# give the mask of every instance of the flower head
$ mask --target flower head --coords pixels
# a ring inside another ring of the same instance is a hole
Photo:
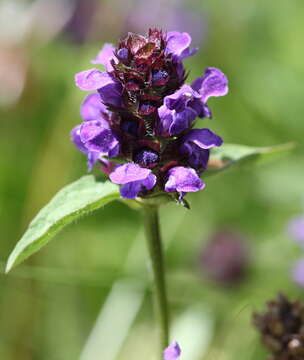
[[[191,49],[191,37],[188,33],[173,31],[165,33],[157,29],[150,29],[146,36],[130,33],[115,46],[106,43],[92,63],[103,66],[106,72],[95,68],[75,74],[75,83],[81,90],[93,92],[84,99],[80,112],[84,122],[72,131],[72,139],[77,148],[88,157],[89,169],[96,163],[101,163],[112,181],[121,185],[121,195],[126,198],[143,197],[164,192],[181,201],[185,193],[198,191],[204,188],[204,184],[199,177],[207,167],[210,147],[222,145],[222,139],[207,129],[193,129],[196,117],[205,118],[211,117],[211,112],[207,105],[208,98],[212,96],[221,96],[227,93],[227,79],[221,71],[214,68],[207,69],[202,77],[194,81],[192,85],[185,84],[186,74],[182,61],[186,57],[193,55],[198,49]],[[122,165],[115,166],[110,163],[111,158]]]
[[[163,354],[164,356],[164,360],[178,360],[180,356],[181,352],[181,350],[179,344],[176,342],[174,342],[165,349]]]
[[[262,313],[254,313],[253,318],[253,322],[255,326],[261,334],[262,342],[270,351],[272,355],[268,359],[275,360],[299,360],[304,358],[304,337],[303,333],[304,321],[304,305],[299,301],[291,301],[285,296],[280,293],[276,299],[268,302],[266,311]]]

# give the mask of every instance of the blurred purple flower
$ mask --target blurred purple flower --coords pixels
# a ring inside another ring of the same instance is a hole
[[[229,286],[239,284],[246,273],[248,265],[249,256],[245,241],[241,236],[233,231],[225,230],[223,231],[219,231],[214,234],[202,251],[200,258],[200,262],[203,275],[215,282],[221,285]]]
[[[302,245],[304,245],[304,217],[302,214],[301,216],[297,216],[295,217],[291,220],[290,221],[287,227],[287,229],[289,236],[297,242]]]
[[[174,342],[165,349],[163,354],[164,358],[164,360],[175,360],[179,359],[181,353],[181,349],[178,343],[176,342]]]
[[[183,29],[187,32],[190,33],[195,43],[200,45],[206,34],[206,19],[203,14],[198,11],[198,9],[192,10],[189,5],[182,0],[156,0],[152,1],[146,0],[134,0],[132,3],[132,10],[126,20],[125,29],[138,33],[144,32],[147,27],[157,27],[169,31],[173,31],[176,29]]]
[[[302,287],[304,287],[304,257],[296,262],[295,263],[292,269],[292,277],[295,283]]]

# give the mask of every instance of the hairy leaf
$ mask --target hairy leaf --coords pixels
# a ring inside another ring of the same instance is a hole
[[[213,175],[218,173],[234,165],[241,165],[246,164],[252,162],[263,160],[278,153],[290,150],[295,147],[295,143],[288,143],[286,144],[278,145],[270,147],[253,147],[244,145],[232,144],[225,144],[220,147],[212,149],[210,159],[208,165],[208,169],[204,175]]]
[[[90,175],[83,177],[60,190],[55,196],[37,215],[30,224],[25,233],[12,252],[7,262],[6,273],[14,266],[18,264],[48,243],[64,226],[86,214],[101,207],[110,202],[120,197],[118,186],[113,184],[109,181],[103,182],[96,180],[94,176]]]

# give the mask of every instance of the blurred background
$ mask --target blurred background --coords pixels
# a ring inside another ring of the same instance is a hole
[[[293,141],[303,143],[304,23],[303,0],[249,1],[149,0],[0,0],[0,223],[1,231],[0,254],[0,360],[98,360],[153,359],[155,337],[147,256],[141,225],[140,215],[120,203],[114,203],[65,229],[45,248],[7,275],[3,273],[6,259],[34,215],[62,187],[86,173],[86,158],[75,150],[69,139],[70,129],[80,122],[79,107],[85,94],[74,86],[73,74],[91,67],[89,63],[105,42],[115,42],[129,31],[145,32],[149,26],[159,26],[166,30],[188,31],[192,35],[193,45],[201,48],[197,55],[185,61],[190,80],[202,74],[203,69],[209,66],[219,67],[230,79],[230,92],[228,96],[209,101],[215,117],[207,125],[224,138],[225,142],[261,146],[273,145]],[[304,298],[303,289],[292,280],[291,271],[293,265],[303,252],[286,231],[287,224],[293,217],[304,213],[304,171],[303,152],[300,146],[296,151],[278,157],[261,166],[243,169],[233,169],[214,178],[208,178],[206,190],[188,197],[192,207],[191,212],[171,204],[161,210],[161,223],[165,241],[173,335],[184,349],[182,360],[255,360],[267,357],[251,324],[251,312],[262,308],[265,301],[273,297],[280,290],[293,297]]]

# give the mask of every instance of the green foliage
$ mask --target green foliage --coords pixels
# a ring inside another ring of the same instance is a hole
[[[104,182],[100,182],[91,175],[82,177],[75,182],[65,187],[57,193],[53,199],[40,211],[30,224],[27,230],[21,239],[17,244],[10,256],[7,263],[6,272],[27,258],[49,242],[63,227],[75,220],[97,209],[114,200],[119,198],[119,192],[117,186],[108,181]]]
[[[210,164],[206,175],[214,175],[234,165],[242,165],[259,161],[264,160],[269,157],[278,154],[282,152],[291,150],[295,147],[295,143],[289,143],[268,147],[255,147],[243,145],[233,144],[225,144],[221,147],[212,149],[210,159]]]

